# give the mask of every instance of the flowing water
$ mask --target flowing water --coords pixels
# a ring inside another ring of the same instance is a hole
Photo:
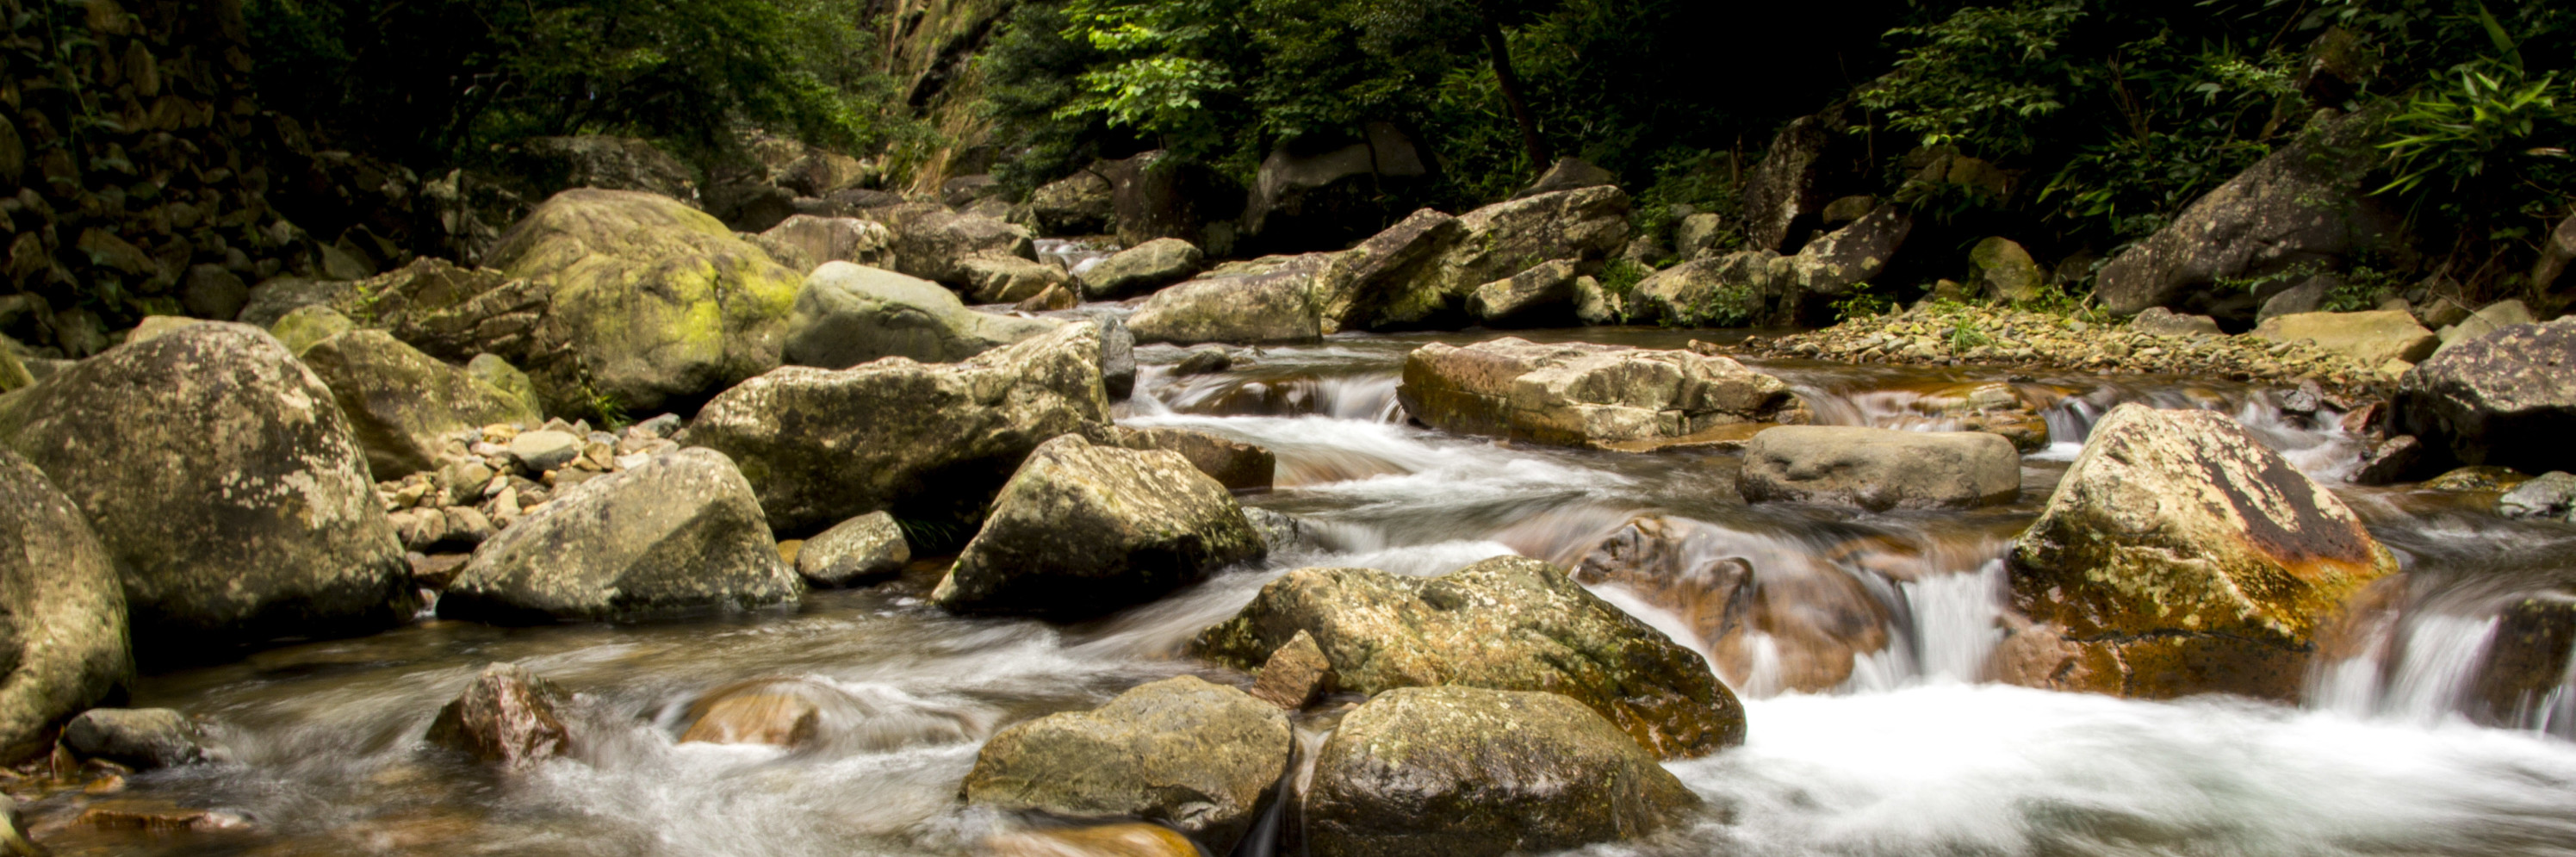
[[[1506,444],[1407,426],[1394,396],[1403,353],[1424,342],[1473,340],[1473,334],[1338,337],[1320,345],[1244,350],[1242,366],[1220,374],[1173,378],[1179,349],[1146,346],[1137,397],[1120,407],[1123,423],[1191,427],[1265,445],[1279,456],[1278,489],[1245,500],[1304,518],[1315,540],[1149,605],[1083,625],[950,617],[924,601],[939,564],[923,560],[903,580],[866,590],[813,592],[801,606],[689,623],[501,628],[435,621],[368,638],[274,649],[235,664],[144,678],[134,701],[213,717],[237,762],[136,776],[124,797],[224,809],[251,822],[221,833],[134,833],[67,826],[87,797],[58,795],[30,809],[40,835],[65,854],[851,855],[961,853],[1018,821],[957,806],[956,791],[981,742],[1000,727],[1042,713],[1093,706],[1138,683],[1187,672],[1240,684],[1245,677],[1182,657],[1182,644],[1287,569],[1330,564],[1435,576],[1485,557],[1516,553],[1572,564],[1638,515],[1659,515],[1677,573],[1664,584],[1601,582],[1595,592],[1701,652],[1748,702],[1748,744],[1670,768],[1709,800],[1707,811],[1663,839],[1592,849],[1597,854],[1905,855],[2576,854],[2576,696],[2567,686],[2498,702],[2478,684],[2514,605],[2539,592],[2576,592],[2576,528],[2499,520],[2477,498],[2339,485],[2357,454],[2330,411],[2284,412],[2274,392],[2200,381],[1772,363],[1825,421],[1931,430],[1956,427],[1914,406],[1932,389],[1996,380],[2044,395],[2053,444],[2025,458],[2023,500],[1980,511],[1884,513],[1742,503],[1732,491],[1735,455],[1705,449],[1631,455]],[[2411,571],[2322,661],[2302,707],[2214,697],[2163,703],[2025,690],[1980,681],[2000,629],[2008,541],[2036,514],[2097,416],[2128,401],[2226,411],[2348,499]],[[419,734],[483,663],[515,660],[579,694],[577,754],[517,775],[472,767],[422,747]],[[688,704],[706,689],[758,676],[801,677],[828,699],[818,741],[796,750],[676,743]],[[1733,569],[1761,577],[1750,621],[1732,629],[1698,599]],[[1592,330],[1552,335],[1678,348],[1684,333]],[[1302,725],[1310,741],[1330,727],[1329,711]]]

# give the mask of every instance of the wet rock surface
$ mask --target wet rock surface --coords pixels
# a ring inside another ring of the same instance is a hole
[[[892,516],[884,512],[874,512],[847,520],[806,541],[795,557],[794,567],[809,583],[821,586],[850,586],[884,579],[900,572],[912,556],[908,542]]]
[[[64,725],[59,745],[79,759],[101,759],[141,771],[231,760],[231,751],[210,737],[199,723],[172,709],[100,709],[87,710]]]
[[[573,751],[574,745],[565,710],[573,703],[570,693],[517,664],[500,663],[487,666],[474,677],[457,698],[440,709],[424,738],[428,743],[461,752],[478,761],[518,770]]]
[[[2544,324],[2509,327],[2454,345],[2411,369],[2399,382],[2395,402],[2398,424],[2406,431],[2426,439],[2436,454],[2433,465],[2457,464],[2506,466],[2527,473],[2576,469],[2576,453],[2562,440],[2576,434],[2576,378],[2567,369],[2576,366],[2576,319],[2563,319]]]
[[[1438,578],[1406,577],[1368,569],[1303,569],[1272,582],[1237,616],[1200,634],[1194,649],[1220,662],[1252,670],[1301,633],[1311,636],[1332,666],[1333,681],[1341,690],[1371,694],[1397,687],[1454,685],[1563,693],[1595,709],[1642,745],[1665,757],[1699,756],[1743,741],[1743,711],[1733,694],[1712,675],[1706,659],[1576,585],[1562,570],[1541,561],[1509,556],[1483,561]]]
[[[1348,714],[1320,751],[1306,808],[1310,845],[1319,856],[1362,857],[1405,855],[1475,855],[1545,851],[1645,837],[1676,822],[1677,815],[1700,804],[1699,798],[1619,729],[1588,708],[1561,695],[1461,687],[1428,687],[1388,690]]]
[[[991,513],[932,596],[937,604],[958,612],[1035,613],[1066,617],[1096,614],[1140,602],[1203,579],[1223,566],[1259,558],[1266,552],[1259,537],[1225,488],[1177,453],[1095,446],[1070,434],[1047,442],[1032,452],[993,502]]]
[[[1184,676],[1138,686],[1094,710],[1051,715],[1005,729],[984,745],[962,788],[967,802],[1007,809],[1035,810],[1070,819],[1145,818],[1189,832],[1214,850],[1225,851],[1251,826],[1256,811],[1273,796],[1294,754],[1294,741],[1286,714],[1235,689]]]
[[[1970,508],[2009,502],[2020,496],[2020,459],[2011,442],[1999,435],[1977,432],[1917,432],[1846,426],[1782,426],[1764,430],[1747,445],[1737,480],[1738,491],[1750,502],[1780,501],[1837,504],[1877,511],[1899,508]]]
[[[1573,446],[1682,438],[1722,426],[1746,423],[1803,421],[1796,399],[1783,382],[1722,357],[1709,357],[1687,352],[1582,344],[1545,345],[1507,337],[1461,348],[1442,344],[1426,345],[1407,356],[1399,397],[1413,418],[1443,430]]]

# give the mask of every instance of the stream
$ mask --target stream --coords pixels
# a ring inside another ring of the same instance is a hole
[[[955,794],[982,741],[1003,726],[1045,713],[1096,706],[1130,686],[1186,672],[1242,686],[1248,678],[1180,655],[1185,640],[1243,606],[1266,580],[1301,566],[1357,566],[1427,576],[1511,552],[1571,564],[1638,514],[1664,515],[1694,564],[1748,563],[1764,580],[1759,627],[1716,640],[1685,592],[1594,591],[1708,656],[1748,707],[1747,745],[1669,767],[1708,801],[1702,814],[1662,838],[1583,851],[1602,855],[2527,855],[2576,852],[2576,680],[2500,714],[2473,706],[2471,686],[2504,604],[2528,593],[2576,590],[2576,526],[2503,520],[2485,510],[2493,497],[2340,485],[2359,453],[2329,413],[2287,414],[2270,391],[2191,380],[1756,361],[1793,384],[1824,422],[1933,430],[1951,428],[1908,407],[1925,389],[1977,380],[2048,388],[2051,444],[2024,457],[2022,500],[1972,512],[1884,512],[1743,503],[1734,492],[1735,453],[1695,448],[1640,455],[1499,443],[1405,425],[1394,395],[1404,353],[1428,341],[1463,343],[1501,334],[1342,335],[1314,345],[1264,348],[1224,373],[1174,378],[1180,348],[1143,346],[1137,395],[1117,408],[1122,424],[1192,428],[1267,446],[1278,456],[1277,489],[1243,499],[1305,520],[1313,542],[1136,609],[1085,624],[951,617],[925,601],[942,563],[925,558],[898,581],[867,589],[812,592],[796,607],[671,623],[505,628],[432,620],[375,636],[273,649],[230,664],[144,677],[132,702],[212,717],[235,762],[134,775],[123,797],[222,809],[249,822],[238,830],[175,834],[70,826],[87,796],[61,795],[27,808],[38,837],[62,854],[960,855],[1020,821],[959,805]],[[1982,681],[2004,603],[2002,556],[2046,501],[2096,416],[2128,401],[2223,411],[2345,498],[2410,570],[2399,602],[2361,643],[2322,661],[2300,706],[2211,697],[2157,703],[2023,689]],[[474,766],[426,748],[419,735],[482,664],[512,660],[579,694],[577,753],[517,775]],[[799,676],[835,690],[815,742],[799,748],[676,743],[688,704],[706,689],[759,676]],[[1728,333],[1598,329],[1519,334],[1663,347]],[[1332,699],[1299,725],[1320,733],[1349,699]]]

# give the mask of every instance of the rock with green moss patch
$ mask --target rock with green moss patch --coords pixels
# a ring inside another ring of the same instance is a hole
[[[1092,616],[1146,601],[1205,578],[1219,568],[1260,558],[1267,549],[1227,489],[1176,452],[1095,446],[1077,434],[1052,439],[1032,452],[993,501],[991,514],[933,594],[934,602],[960,613],[1021,613],[1073,618]]]
[[[1448,685],[1563,694],[1591,707],[1643,746],[1665,757],[1695,757],[1743,742],[1745,726],[1743,707],[1711,671],[1707,659],[1584,589],[1554,565],[1521,557],[1498,557],[1434,578],[1409,577],[1370,569],[1317,568],[1294,571],[1270,583],[1235,618],[1202,632],[1193,647],[1210,658],[1250,671],[1302,631],[1310,634],[1332,666],[1336,687],[1371,694],[1395,688]]]
[[[461,430],[497,423],[536,424],[543,418],[526,399],[460,368],[443,363],[379,330],[352,330],[315,342],[302,353],[303,360],[331,391],[366,454],[373,479],[387,481],[436,467],[443,444]]]
[[[2398,569],[2396,560],[2333,493],[2305,476],[2222,413],[2166,410],[2126,403],[2101,419],[2040,517],[2016,540],[2010,558],[2012,602],[2029,617],[2057,628],[2061,643],[2025,652],[2008,645],[1998,656],[2040,661],[2004,671],[2038,677],[2070,675],[2067,664],[2108,664],[2069,688],[2160,699],[2206,691],[2290,699],[2303,681],[2319,628],[2336,616],[2349,596]]]
[[[1548,852],[1645,837],[1674,825],[1702,802],[1694,793],[1611,723],[1572,699],[1550,693],[1501,691],[1463,687],[1421,687],[1385,691],[1345,716],[1318,756],[1305,811],[1310,848],[1319,857],[1477,857],[1481,855]]]
[[[269,332],[283,343],[291,353],[300,357],[313,345],[333,336],[355,329],[356,325],[342,313],[326,305],[317,304],[297,308],[269,327]]]
[[[2027,302],[2040,297],[2045,278],[2042,269],[2021,244],[1996,235],[1978,242],[1971,250],[1969,257],[1971,279],[1985,296],[2009,302]]]

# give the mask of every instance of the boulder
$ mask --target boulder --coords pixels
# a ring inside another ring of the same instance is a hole
[[[108,553],[78,508],[35,467],[9,450],[0,447],[0,665],[7,667],[0,681],[0,757],[21,759],[41,751],[47,730],[64,719],[119,692],[135,673],[129,646],[125,598]]]
[[[2157,305],[2242,319],[2251,316],[2255,306],[2240,302],[2243,292],[2217,286],[2220,280],[2261,280],[2303,267],[2330,267],[2346,256],[2384,248],[2398,230],[2397,219],[2374,201],[2362,183],[2380,159],[2369,137],[2379,124],[2373,116],[2356,114],[2314,122],[2297,139],[2198,199],[2161,230],[2107,262],[2098,273],[2094,291],[2104,309],[2127,316]]]
[[[1469,236],[1462,219],[1431,209],[1423,209],[1334,257],[1334,266],[1314,295],[1324,334],[1346,329],[1399,329],[1438,319],[1452,301],[1440,272],[1442,261]]]
[[[2471,491],[2497,493],[2506,491],[2533,478],[2508,468],[2492,466],[2470,466],[2452,469],[2421,483],[2419,487],[2424,490],[2467,492]]]
[[[1118,316],[1111,313],[1103,312],[1090,315],[1090,320],[1100,328],[1100,368],[1106,393],[1111,400],[1126,400],[1132,395],[1138,373],[1138,368],[1134,356],[1135,336]]]
[[[1083,294],[1092,300],[1117,300],[1136,294],[1147,293],[1188,278],[1201,270],[1203,255],[1198,247],[1178,238],[1161,238],[1121,251],[1109,257],[1080,277]]]
[[[801,278],[709,216],[663,197],[624,191],[572,190],[555,196],[505,234],[487,256],[500,272],[425,271],[384,288],[379,313],[397,337],[440,359],[461,362],[479,353],[494,353],[529,373],[549,413],[595,413],[607,403],[630,412],[650,413],[684,407],[734,383],[777,366],[788,314]]]
[[[752,488],[724,455],[713,450],[692,448],[655,456],[632,468],[578,483],[481,544],[438,601],[440,616],[512,623],[558,620],[608,620],[656,613],[722,607],[749,608],[797,600],[802,588],[796,576],[781,560]]]
[[[467,375],[518,402],[520,407],[533,414],[543,415],[533,380],[506,360],[496,355],[485,353],[478,354],[466,363],[465,370]]]
[[[956,212],[932,203],[912,203],[868,211],[867,216],[884,225],[892,233],[890,269],[962,291],[973,286],[966,261],[980,257],[1001,257],[1035,261],[1034,237],[1024,228],[992,218]]]
[[[1882,549],[1883,541],[1867,538],[1787,552],[1761,551],[1748,559],[1742,530],[1675,516],[1643,514],[1616,529],[1576,559],[1571,575],[1590,587],[1614,586],[1663,611],[1705,645],[1719,677],[1753,693],[1835,693],[1880,655],[1906,642],[1889,631],[1905,622],[1887,604],[1887,581],[1948,572],[1949,566],[1931,567],[1913,546]],[[1975,672],[1952,665],[1946,672]]]
[[[1558,159],[1536,182],[1515,194],[1512,199],[1521,199],[1549,193],[1594,187],[1615,185],[1618,179],[1609,171],[1580,158],[1567,157]]]
[[[2437,333],[2441,343],[2433,352],[2437,354],[2457,344],[2512,326],[2537,323],[2537,319],[2521,300],[2506,300],[2487,305],[2455,324],[2441,328]]]
[[[829,263],[813,272],[799,291],[789,321],[782,355],[788,364],[838,370],[893,355],[933,363],[954,362],[1062,327],[1062,321],[1013,317],[972,311],[953,293],[932,282],[881,269],[846,263]]]
[[[726,453],[751,482],[774,530],[799,534],[872,511],[893,511],[907,518],[971,521],[1029,452],[1048,439],[1071,432],[1105,430],[1110,417],[1100,369],[1101,336],[1094,324],[1079,323],[954,364],[923,364],[895,356],[837,371],[802,367],[785,367],[739,385],[709,402],[678,440]]]
[[[2250,335],[2273,342],[2309,341],[2328,351],[2343,355],[2363,367],[2376,369],[2391,361],[2413,363],[2429,357],[2438,342],[2433,333],[2418,325],[2412,315],[2400,309],[2342,313],[2317,312],[2275,316],[2264,320]]]
[[[189,267],[181,292],[181,302],[188,315],[200,318],[219,320],[234,320],[248,301],[249,285],[237,274],[217,264],[200,264]]]
[[[200,656],[226,644],[371,632],[407,618],[412,606],[403,554],[369,477],[364,453],[330,390],[268,334],[247,325],[207,322],[103,353],[0,400],[0,438],[42,471],[84,513],[118,571],[130,610],[137,654],[143,658]]]
[[[1731,359],[1677,350],[1655,350],[1583,343],[1539,344],[1513,337],[1459,347],[1436,343],[1415,349],[1407,358],[1398,398],[1413,418],[1438,429],[1560,445],[1589,446],[1678,439],[1723,426],[1745,423],[1803,421],[1799,403],[1784,382],[1744,367]]]
[[[2329,294],[2343,283],[2342,277],[2332,274],[2321,274],[2301,279],[2295,284],[2263,300],[2255,315],[2255,320],[2259,323],[2278,316],[2324,312]]]
[[[1116,161],[1103,162],[1094,166],[1111,182],[1116,236],[1119,244],[1134,247],[1158,238],[1173,237],[1189,241],[1215,255],[1224,256],[1231,250],[1233,222],[1244,210],[1246,199],[1243,189],[1209,167],[1175,160],[1159,149]]]
[[[1060,266],[1012,256],[979,256],[962,260],[957,264],[967,283],[966,291],[976,302],[991,304],[1015,304],[1035,297],[1049,289],[1071,289],[1078,285]]]
[[[847,217],[818,217],[799,214],[760,234],[757,243],[777,261],[793,270],[809,273],[823,264],[839,261],[883,267],[889,255],[894,236],[883,225],[870,220]]]
[[[876,581],[898,574],[911,559],[909,543],[891,515],[881,511],[851,518],[806,541],[795,557],[794,566],[799,575],[813,585],[843,587]]]
[[[2177,314],[2162,307],[2151,307],[2134,316],[2129,323],[2132,329],[2142,333],[2161,336],[2216,336],[2223,334],[2215,319],[2204,315]]]
[[[1422,307],[1419,315],[1409,312],[1383,312],[1371,327],[1428,321],[1439,314],[1459,312],[1475,287],[1510,277],[1536,266],[1560,259],[1602,261],[1627,242],[1630,199],[1617,187],[1599,186],[1536,195],[1480,208],[1457,219],[1465,234],[1442,254],[1429,291],[1441,301],[1436,307],[1418,299],[1406,303]]]
[[[1290,711],[1300,710],[1313,703],[1318,696],[1331,690],[1331,663],[1310,635],[1301,631],[1286,644],[1275,650],[1259,669],[1255,686],[1247,692],[1253,697]]]
[[[2008,675],[2084,677],[2074,681],[2043,677],[2038,684],[2151,699],[2220,691],[2274,699],[2292,699],[2304,679],[2318,629],[2339,613],[2345,600],[2371,582],[2399,570],[2395,558],[2330,491],[2309,479],[2223,414],[2205,411],[2165,411],[2124,403],[2100,420],[2041,515],[2015,542],[2009,560],[2013,604],[2058,637],[2054,644],[1997,653],[2037,661],[2026,668],[1997,670]]]
[[[1793,119],[1776,133],[1763,158],[1745,175],[1743,197],[1746,245],[1749,250],[1788,251],[1803,242],[1828,200],[1821,187],[1822,166],[1842,124],[1834,110],[1821,114]]]
[[[298,307],[267,328],[290,352],[300,358],[315,344],[332,337],[356,329],[356,324],[341,313],[327,305],[316,305]]]
[[[1179,454],[1197,469],[1231,491],[1267,490],[1274,485],[1276,458],[1270,451],[1257,445],[1230,440],[1207,432],[1165,427],[1134,429],[1119,427],[1121,446],[1135,450],[1163,450]]]
[[[1224,854],[1250,829],[1260,808],[1271,801],[1295,754],[1295,738],[1286,714],[1239,691],[1186,675],[1138,686],[1094,710],[1054,714],[1005,728],[983,746],[961,789],[968,803],[1015,811],[1037,811],[1069,819],[1140,818],[1173,826]]]
[[[2515,519],[2576,520],[2576,475],[2561,471],[2553,471],[2522,482],[2501,494],[2496,502],[2496,513],[2503,517]]]
[[[1820,211],[1820,224],[1829,229],[1853,222],[1879,209],[1881,200],[1874,196],[1863,194],[1839,197],[1825,204]]]
[[[517,433],[504,445],[508,455],[527,473],[538,474],[565,466],[582,455],[584,440],[567,431],[551,430],[538,430]]]
[[[2045,281],[2045,273],[2022,245],[1998,236],[1985,239],[1977,243],[1970,251],[1970,279],[1986,296],[2009,302],[2026,302],[2040,297]]]
[[[1533,267],[1509,278],[1478,286],[1468,298],[1469,315],[1490,327],[1553,326],[1571,317],[1575,308],[1576,267],[1571,260],[1557,260]]]
[[[1716,249],[1725,229],[1725,221],[1721,216],[1713,213],[1697,213],[1682,218],[1675,227],[1674,248],[1679,257],[1685,260],[1695,259]]]
[[[230,751],[207,735],[201,725],[173,709],[120,709],[98,708],[85,711],[64,724],[58,745],[76,758],[105,760],[139,771],[160,769],[231,760]]]
[[[1873,511],[1894,509],[1969,508],[2013,502],[2020,495],[2020,460],[2013,443],[2000,435],[1981,432],[1924,432],[1849,426],[1782,426],[1763,430],[1747,445],[1735,485],[1748,502],[1779,501],[1854,506]]]
[[[1105,234],[1115,231],[1115,196],[1110,181],[1097,170],[1085,169],[1066,178],[1038,187],[1030,197],[1031,212],[1039,234],[1046,236],[1072,236]]]
[[[1095,446],[1078,435],[1066,435],[1037,447],[1000,491],[985,522],[932,595],[934,602],[960,613],[1024,613],[1068,617],[1096,615],[1143,602],[1202,579],[1221,567],[1261,558],[1264,545],[1225,488],[1176,453]]]
[[[1788,282],[1776,284],[1773,290],[1798,301],[1799,312],[1810,318],[1817,317],[1819,300],[1841,297],[1852,287],[1878,277],[1910,234],[1914,223],[1907,206],[1890,203],[1849,224],[1818,237],[1793,256],[1787,257]]]
[[[1402,687],[1451,685],[1563,694],[1594,709],[1645,747],[1667,758],[1699,756],[1743,742],[1743,708],[1714,676],[1705,657],[1595,596],[1548,562],[1499,556],[1436,578],[1412,577],[1369,569],[1313,568],[1288,573],[1268,584],[1236,617],[1202,632],[1192,647],[1207,657],[1241,669],[1258,668],[1301,632],[1311,636],[1331,665],[1333,683],[1343,691],[1371,694]]]
[[[1317,857],[1446,857],[1549,852],[1646,837],[1676,824],[1701,802],[1697,795],[1614,725],[1577,702],[1556,694],[1459,687],[1416,687],[1386,691],[1346,715],[1320,750],[1304,810],[1309,847]]]
[[[1012,305],[1012,311],[1022,313],[1041,313],[1074,309],[1081,304],[1079,293],[1067,286],[1071,284],[1052,284],[1037,294]]]
[[[130,343],[148,340],[177,329],[202,322],[202,320],[184,316],[166,315],[152,315],[144,318],[126,334],[125,342]]]
[[[1622,303],[1632,322],[1688,327],[1746,325],[1779,319],[1782,291],[1792,279],[1793,260],[1767,250],[1748,250],[1719,256],[1698,258],[1654,273],[1640,281]]]
[[[303,353],[303,362],[328,387],[365,454],[373,479],[384,482],[436,467],[445,442],[461,430],[499,423],[536,424],[543,418],[524,398],[431,357],[379,330],[353,330],[316,342]]]
[[[818,198],[855,186],[867,177],[868,165],[857,158],[809,146],[799,157],[772,171],[771,178],[780,186],[794,193],[800,198]]]
[[[494,663],[482,669],[457,698],[440,709],[425,736],[428,743],[461,752],[481,762],[494,763],[512,769],[529,767],[545,759],[573,752],[573,737],[566,721],[572,695],[516,663]]]
[[[2426,462],[2428,470],[2457,464],[2502,466],[2529,473],[2576,469],[2576,450],[2560,441],[2576,434],[2576,361],[2576,316],[2543,324],[2514,326],[2462,341],[2423,361],[2400,379],[2394,403],[2398,429],[2425,440],[2433,453]]]
[[[2576,661],[2576,592],[2562,589],[2513,597],[2502,606],[2476,672],[2476,682],[2464,707],[2479,722],[2502,727],[2529,730],[2555,729],[2563,716],[2564,687],[2572,661]]]
[[[686,165],[643,139],[598,135],[529,138],[515,146],[503,159],[512,174],[532,184],[538,197],[577,188],[651,193],[694,205],[700,196],[694,174]]]
[[[1297,252],[1343,248],[1389,220],[1400,208],[1389,210],[1389,203],[1411,194],[1431,172],[1429,161],[1411,138],[1389,123],[1367,123],[1363,139],[1333,148],[1308,147],[1298,140],[1273,150],[1261,164],[1241,219],[1244,245],[1265,252]]]
[[[1320,288],[1335,271],[1335,258],[1328,253],[1289,257],[1270,257],[1224,265],[1191,280],[1160,290],[1144,302],[1125,322],[1140,342],[1182,343],[1220,342],[1241,344],[1312,341],[1326,334],[1316,301]]]

